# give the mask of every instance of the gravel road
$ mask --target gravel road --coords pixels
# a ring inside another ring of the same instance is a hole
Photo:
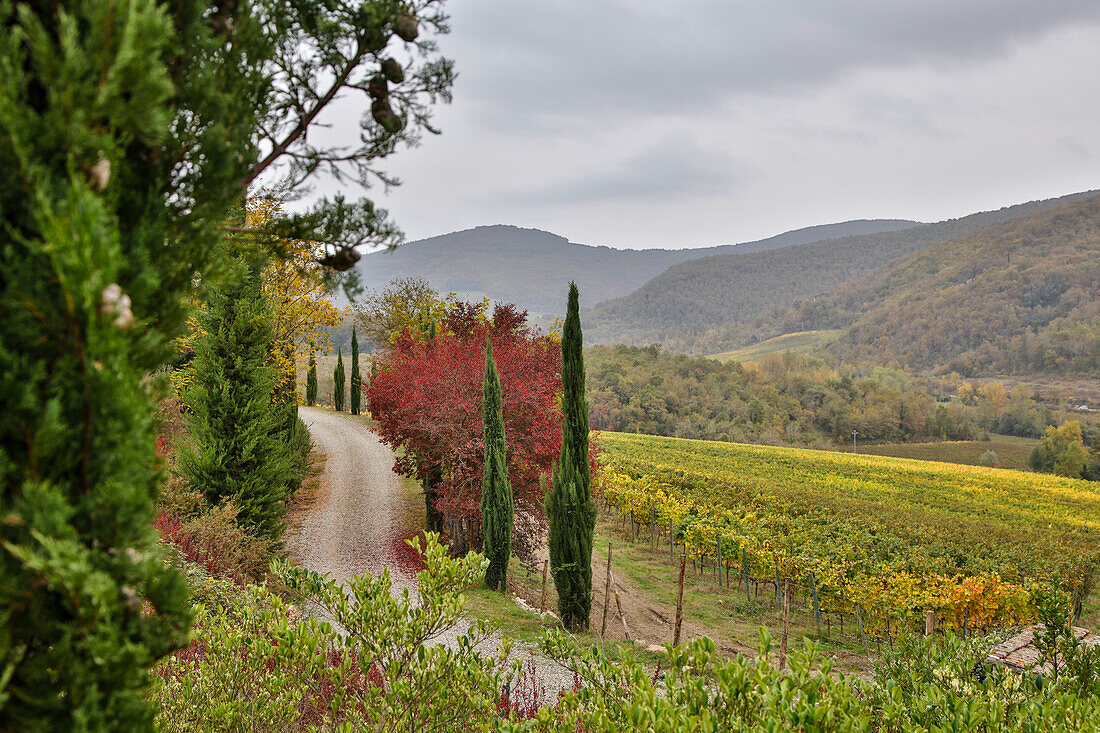
[[[300,407],[299,414],[309,428],[316,448],[326,455],[324,471],[320,479],[321,487],[313,503],[299,517],[287,535],[287,548],[295,560],[304,567],[329,574],[336,580],[345,581],[357,574],[376,574],[389,567],[394,590],[416,587],[417,558],[403,540],[418,533],[416,523],[422,515],[422,504],[405,490],[402,478],[392,472],[394,455],[362,421],[321,409]],[[572,677],[557,665],[536,654],[532,648],[516,645],[511,654],[534,668],[534,684],[553,699],[557,691],[572,685]],[[468,628],[468,624],[463,623],[436,640],[447,645]],[[500,639],[494,638],[484,643],[495,647]],[[515,690],[515,698],[522,698],[521,690]]]
[[[357,574],[378,574],[388,566],[395,590],[405,587],[416,588],[416,566],[405,561],[409,556],[403,540],[415,534],[415,528],[407,526],[410,500],[403,491],[403,479],[392,472],[394,455],[363,422],[322,409],[301,407],[298,413],[309,427],[314,443],[326,456],[321,490],[315,502],[300,519],[300,528],[288,538],[288,549],[302,566],[329,574],[338,581],[345,581]]]

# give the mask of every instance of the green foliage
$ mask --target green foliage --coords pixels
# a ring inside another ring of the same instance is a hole
[[[262,587],[252,587],[237,605],[197,607],[195,635],[191,647],[160,664],[153,696],[158,708],[157,726],[161,731],[298,730],[314,726],[321,730],[471,730],[496,717],[500,691],[512,673],[507,642],[492,654],[474,650],[491,636],[480,621],[458,634],[465,590],[478,583],[486,562],[477,553],[453,560],[431,533],[422,545],[425,568],[419,575],[416,595],[405,589],[395,594],[387,570],[378,577],[358,576],[345,585],[314,572],[284,563],[274,564],[273,573],[314,612],[307,618]],[[452,644],[438,643],[439,634],[456,633]],[[419,539],[409,542],[420,551]]]
[[[306,381],[306,404],[313,407],[316,403],[318,386],[317,379],[317,368],[315,352],[315,347],[311,341],[309,352],[309,357]]]
[[[611,660],[597,647],[583,648],[560,631],[549,634],[542,644],[545,654],[575,673],[580,686],[563,694],[556,706],[541,708],[531,721],[507,721],[498,728],[509,733],[566,730],[641,730],[666,732],[713,731],[805,731],[907,733],[932,730],[977,733],[992,731],[1096,731],[1100,702],[1093,691],[1065,678],[1054,684],[1039,684],[1035,677],[998,670],[976,673],[976,664],[984,660],[995,639],[925,639],[903,635],[886,648],[870,682],[837,674],[812,642],[784,659],[777,659],[770,636],[762,629],[758,658],[722,658],[708,638],[695,639],[679,647],[667,647],[668,657],[655,675],[632,656]]]
[[[789,670],[782,670],[770,659],[770,637],[762,630],[761,656],[753,661],[741,656],[727,660],[719,656],[711,639],[696,638],[679,647],[666,646],[668,657],[655,676],[631,655],[612,661],[597,647],[580,648],[576,641],[558,631],[547,635],[542,647],[550,658],[574,672],[582,685],[577,689],[565,692],[555,707],[540,710],[532,722],[505,724],[504,731],[609,730],[641,730],[683,733],[698,731],[858,731],[871,730],[870,712],[860,701],[856,689],[847,678],[831,676],[829,661],[821,659],[814,647],[789,656]]]
[[[549,542],[550,564],[559,600],[559,615],[567,629],[584,629],[588,627],[591,604],[591,556],[596,511],[590,492],[588,404],[586,400],[583,343],[579,314],[579,295],[575,283],[571,283],[562,340],[563,417],[561,459],[552,474],[553,489],[547,500],[546,510],[549,523]]]
[[[485,575],[486,587],[506,591],[507,570],[512,548],[511,538],[514,519],[514,508],[512,492],[507,473],[504,422],[500,381],[492,350],[492,341],[487,336],[485,351],[485,374],[482,391],[482,416],[484,443],[484,460],[481,503],[485,555],[489,562]]]
[[[296,418],[288,425],[291,407],[272,397],[278,376],[270,359],[273,335],[270,307],[263,296],[258,269],[251,267],[234,283],[206,289],[206,307],[199,313],[202,334],[197,341],[183,400],[191,412],[189,440],[178,455],[179,474],[213,506],[230,499],[238,509],[241,522],[263,536],[278,540],[284,528],[285,500],[296,486],[294,481],[299,459],[291,445]]]
[[[788,354],[768,354],[753,368],[706,358],[666,353],[659,346],[633,347],[621,346],[593,346],[586,351],[587,382],[593,427],[597,429],[702,439],[801,445],[851,444],[851,431],[858,428],[861,443],[909,441],[932,437],[969,438],[978,432],[970,409],[951,404],[940,418],[933,389],[906,374],[884,369],[858,375],[857,370],[826,359]]]
[[[1044,436],[1030,454],[1029,463],[1034,470],[1072,478],[1084,478],[1089,458],[1083,443],[1081,425],[1076,421],[1068,421],[1059,427],[1049,426]]]
[[[333,405],[335,410],[339,411],[343,411],[345,403],[345,371],[342,356],[342,351],[338,351],[337,361],[333,373]]]
[[[1032,600],[1037,612],[1039,627],[1034,635],[1033,643],[1039,654],[1038,666],[1049,671],[1053,678],[1057,681],[1062,664],[1059,652],[1064,641],[1074,638],[1072,623],[1073,605],[1070,596],[1057,588],[1049,586],[1035,590]]]
[[[353,325],[351,344],[351,356],[352,362],[349,386],[350,410],[352,415],[359,415],[362,395],[360,370],[359,365],[359,348],[357,336]]]

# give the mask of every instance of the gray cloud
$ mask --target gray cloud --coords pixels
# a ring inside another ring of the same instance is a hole
[[[752,167],[731,157],[721,150],[706,149],[688,139],[668,139],[617,163],[598,169],[580,173],[565,181],[542,185],[518,192],[509,198],[514,203],[524,205],[542,205],[592,203],[597,204],[608,201],[633,201],[642,203],[656,199],[666,201],[698,196],[719,196],[732,194],[752,174]]]
[[[497,125],[538,125],[538,118],[622,111],[689,114],[709,109],[740,93],[791,93],[861,69],[925,65],[948,68],[1004,55],[1021,43],[1067,25],[1100,21],[1100,4],[1093,0],[922,0],[916,3],[886,0],[805,0],[786,2],[611,0],[580,2],[576,0],[466,0],[454,6],[454,53],[468,70],[459,91],[485,103],[488,120]]]

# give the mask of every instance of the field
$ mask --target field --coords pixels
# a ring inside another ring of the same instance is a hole
[[[805,354],[818,351],[836,339],[843,332],[839,330],[818,330],[792,333],[779,336],[754,344],[734,350],[715,354],[710,357],[724,362],[731,361],[745,362],[752,361],[757,361],[768,354],[790,352],[794,354]]]
[[[1081,601],[1090,593],[1100,554],[1100,484],[1015,471],[889,457],[610,433],[600,434],[606,458],[601,485],[607,502],[634,515],[637,522],[672,528],[677,539],[691,555],[714,557],[720,553],[725,567],[758,577],[790,579],[798,588],[812,582],[824,608],[841,613],[855,613],[870,626],[911,622],[932,609],[944,625],[973,629],[1012,625],[1031,616],[1029,591],[1054,576]]]
[[[988,449],[997,454],[1000,468],[1019,470],[1028,470],[1028,458],[1032,449],[1038,444],[1038,440],[1011,436],[994,436],[988,441],[951,441],[920,443],[906,443],[859,446],[856,453],[925,460],[976,466],[981,465],[980,458]]]

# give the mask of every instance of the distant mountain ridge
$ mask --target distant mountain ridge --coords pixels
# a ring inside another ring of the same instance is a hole
[[[718,254],[743,255],[797,245],[825,238],[909,229],[920,223],[886,218],[882,220],[857,220],[802,228],[752,242],[695,249],[665,249],[623,250],[568,242],[566,238],[548,232],[505,225],[484,226],[406,243],[392,251],[370,253],[357,265],[362,286],[379,290],[395,278],[421,277],[439,291],[512,302],[535,313],[560,313],[563,309],[567,282],[575,279],[585,301],[592,304],[628,294],[677,263]]]
[[[672,351],[705,354],[736,348],[758,338],[831,326],[776,322],[774,315],[792,307],[813,312],[813,302],[906,255],[998,223],[1052,209],[1095,196],[1095,191],[1017,205],[950,220],[882,233],[858,234],[740,255],[721,254],[677,263],[627,296],[606,301],[583,313],[586,340],[592,343],[662,344]]]

